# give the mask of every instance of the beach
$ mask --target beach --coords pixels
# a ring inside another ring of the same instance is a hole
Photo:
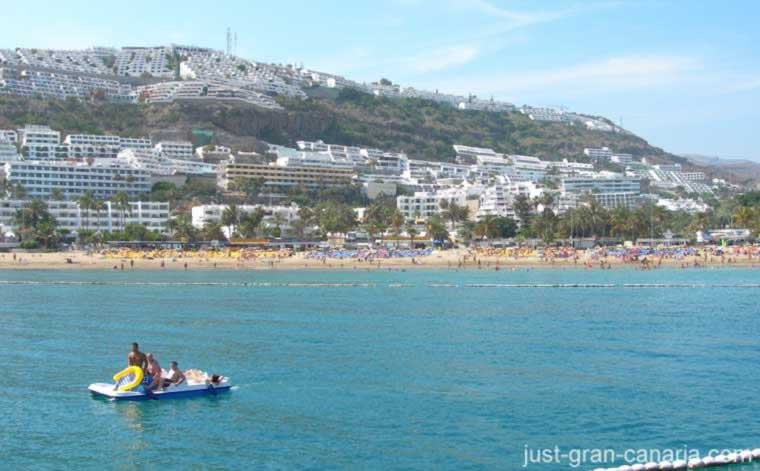
[[[131,251],[110,251],[91,252],[81,251],[0,253],[0,269],[7,270],[215,270],[229,269],[252,270],[294,270],[305,269],[332,270],[445,269],[488,269],[545,268],[613,269],[622,267],[645,268],[671,267],[680,268],[723,267],[760,267],[760,257],[755,253],[750,254],[746,250],[730,251],[722,255],[702,251],[697,255],[653,255],[632,259],[611,255],[598,251],[581,251],[571,256],[556,256],[527,251],[520,253],[486,250],[452,249],[432,251],[429,255],[409,257],[351,257],[339,258],[316,256],[314,252],[242,251],[200,251],[196,252],[162,251],[147,252]]]

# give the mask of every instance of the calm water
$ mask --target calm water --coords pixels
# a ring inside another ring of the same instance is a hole
[[[0,387],[0,462],[5,467],[153,468],[181,466],[222,468],[317,469],[519,469],[523,464],[525,444],[535,448],[652,448],[760,447],[760,422],[757,418],[760,386],[760,270],[723,270],[454,272],[174,272],[110,273],[0,272],[0,356],[4,364]],[[166,366],[170,360],[228,375],[240,387],[224,397],[120,404],[91,398],[86,389],[88,383],[106,381],[123,366],[130,342],[136,340]],[[523,285],[583,283],[589,287],[514,287]],[[529,469],[567,469],[567,463],[530,465]],[[626,283],[672,284],[676,287],[625,287]]]

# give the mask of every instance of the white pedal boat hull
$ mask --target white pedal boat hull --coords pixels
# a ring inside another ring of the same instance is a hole
[[[120,391],[114,390],[114,383],[93,383],[87,388],[94,396],[105,397],[114,400],[129,400],[136,401],[140,400],[184,398],[210,395],[214,395],[229,391],[232,386],[226,377],[224,380],[215,385],[204,383],[186,383],[176,386],[171,386],[159,391],[155,391],[147,394],[136,390],[126,391]]]

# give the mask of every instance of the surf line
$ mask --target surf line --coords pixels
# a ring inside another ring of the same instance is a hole
[[[756,448],[752,450],[743,450],[739,452],[728,453],[711,456],[707,456],[700,458],[692,458],[687,461],[683,460],[655,462],[651,462],[643,464],[625,465],[608,468],[598,468],[593,471],[661,471],[714,468],[719,467],[725,467],[737,464],[747,464],[756,461],[760,461],[760,448]]]

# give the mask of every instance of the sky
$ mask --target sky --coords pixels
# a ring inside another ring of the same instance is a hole
[[[0,47],[83,48],[94,46],[132,46],[188,44],[225,49],[227,26],[238,35],[237,55],[257,61],[302,64],[311,69],[340,74],[358,81],[373,81],[383,77],[406,86],[506,100],[519,105],[562,107],[572,111],[605,116],[670,152],[760,160],[760,27],[760,2],[753,0],[587,0],[583,1],[519,0],[292,0],[144,1],[114,2],[28,0],[4,5]]]

